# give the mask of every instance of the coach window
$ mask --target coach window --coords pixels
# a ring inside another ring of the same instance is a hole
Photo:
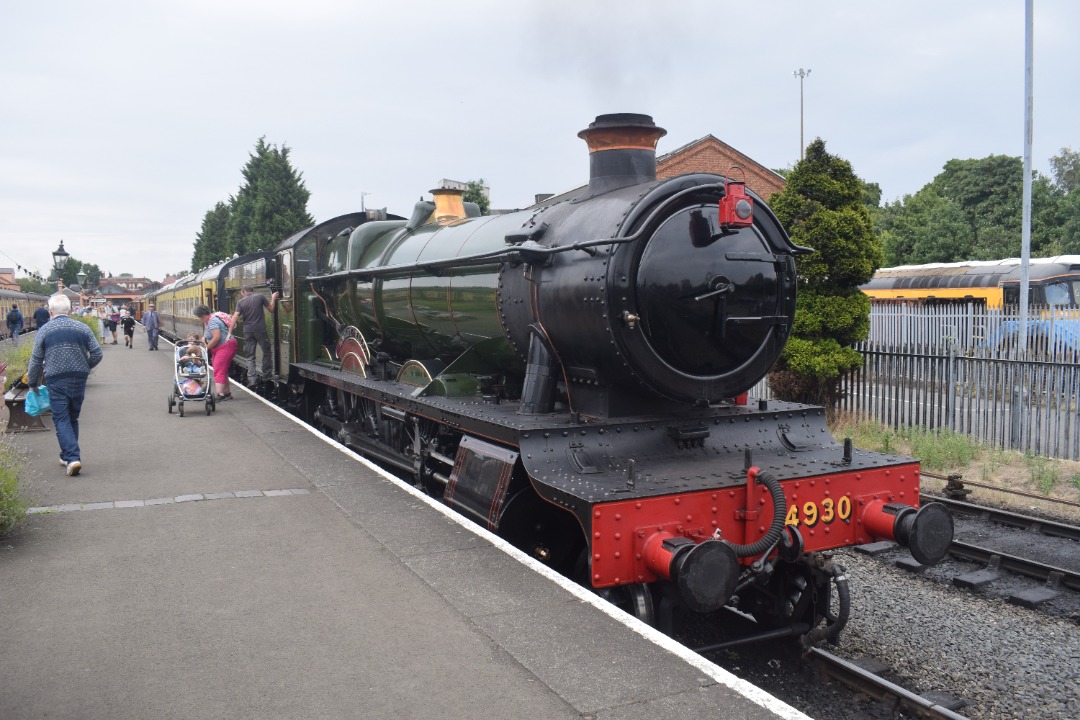
[[[1070,295],[1068,286],[1064,283],[1052,283],[1045,286],[1045,298],[1046,304],[1051,306],[1070,305]]]
[[[292,294],[292,255],[291,251],[285,251],[280,255],[278,264],[280,268],[281,284],[280,290],[282,299],[287,300],[291,298]]]

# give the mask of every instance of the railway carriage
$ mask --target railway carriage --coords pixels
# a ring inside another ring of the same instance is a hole
[[[6,317],[7,313],[11,310],[13,306],[17,307],[23,318],[25,332],[36,330],[33,319],[34,312],[43,302],[47,302],[48,296],[35,293],[29,293],[18,290],[0,289],[0,306],[2,310],[0,316]],[[0,330],[6,338],[7,328],[6,324],[0,324]]]
[[[976,303],[993,309],[1019,304],[1021,264],[1019,257],[995,261],[976,261],[902,266],[879,269],[870,282],[862,286],[862,290],[875,302],[904,302],[926,304]],[[1032,305],[1054,307],[1080,307],[1080,255],[1066,255],[1047,258],[1034,258],[1029,261],[1029,301]]]

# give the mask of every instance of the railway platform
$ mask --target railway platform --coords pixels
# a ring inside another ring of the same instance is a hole
[[[83,471],[75,478],[65,476],[52,430],[13,435],[28,456],[34,514],[0,545],[0,719],[55,719],[329,718],[506,719],[805,718],[802,714],[671,641],[368,464],[237,385],[212,416],[189,404],[185,418],[166,412],[173,354],[163,340],[161,353],[148,352],[144,335],[136,334],[134,349],[109,344],[89,383],[80,426]]]

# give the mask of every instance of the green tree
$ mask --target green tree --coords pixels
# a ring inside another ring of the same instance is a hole
[[[1080,186],[1080,152],[1076,152],[1067,147],[1063,147],[1059,154],[1050,158],[1050,163],[1055,185],[1067,195]]]
[[[96,264],[85,263],[70,255],[60,276],[63,280],[65,286],[69,287],[79,283],[78,276],[80,272],[86,272],[85,288],[94,288],[100,283],[102,272]],[[57,272],[54,267],[49,276],[49,283],[55,283],[57,279]],[[51,287],[50,292],[55,292],[55,287]]]
[[[226,254],[245,254],[259,249],[271,250],[283,239],[301,229],[315,223],[306,208],[310,193],[304,185],[301,174],[294,170],[289,160],[289,147],[266,144],[265,138],[261,137],[243,170],[244,183],[231,203],[231,210],[227,225],[227,239]]]
[[[478,180],[467,182],[467,188],[463,196],[463,201],[476,203],[480,208],[482,215],[488,215],[490,210],[490,199],[485,191],[486,187],[482,177]]]
[[[228,224],[231,213],[230,205],[219,201],[212,210],[207,211],[203,219],[200,232],[196,234],[196,238],[191,268],[193,272],[221,261],[227,257],[228,237]]]
[[[47,295],[52,293],[56,290],[55,286],[38,280],[34,278],[29,277],[16,279],[16,282],[23,292],[41,294]]]
[[[772,389],[780,398],[834,407],[840,378],[861,365],[861,355],[850,346],[866,337],[869,329],[869,300],[859,289],[881,265],[883,256],[879,240],[873,230],[870,212],[865,203],[866,185],[855,174],[849,162],[826,152],[824,141],[818,138],[807,147],[805,158],[793,168],[784,190],[771,198],[770,204],[796,244],[815,248],[815,253],[797,258],[798,296],[795,319],[790,339],[769,377]]]

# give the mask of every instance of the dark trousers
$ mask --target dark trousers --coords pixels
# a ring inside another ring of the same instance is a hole
[[[78,442],[79,432],[79,418],[85,394],[86,378],[63,378],[48,381],[53,423],[60,447],[60,458],[66,462],[81,460],[80,450]]]
[[[159,331],[156,329],[147,329],[146,332],[148,343],[149,349],[156,350],[158,346],[158,341]]]
[[[266,331],[245,331],[245,354],[247,359],[248,377],[249,382],[267,379],[271,374],[271,360],[269,336]],[[256,348],[262,348],[262,358],[260,371],[256,374]]]

